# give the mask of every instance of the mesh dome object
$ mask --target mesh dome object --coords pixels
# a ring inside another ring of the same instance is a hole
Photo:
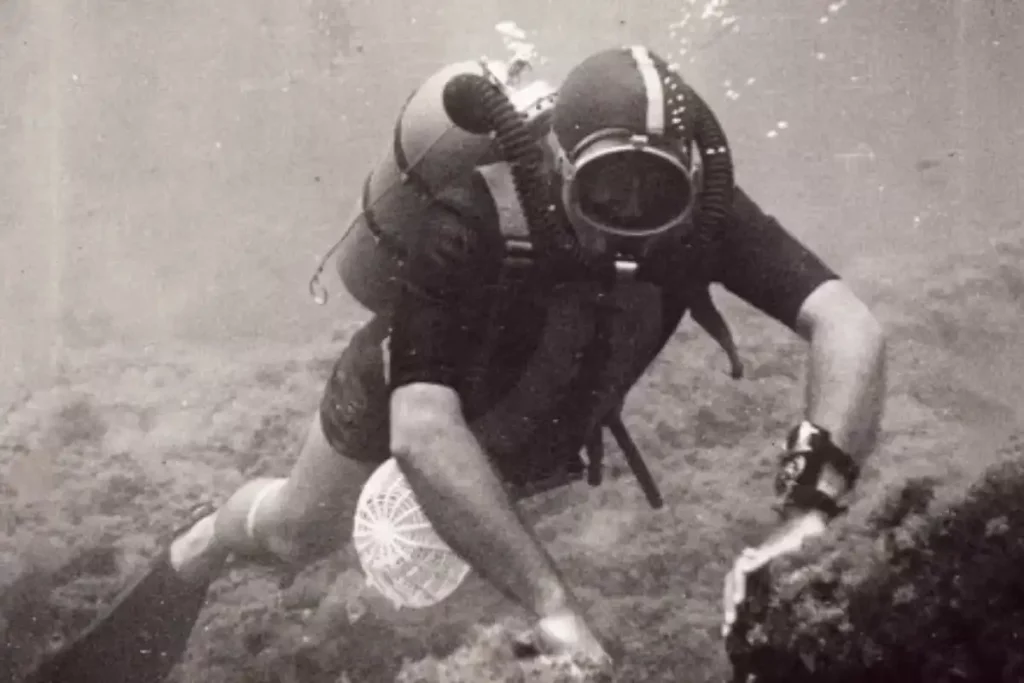
[[[377,468],[367,481],[358,499],[354,522],[353,539],[356,552],[368,583],[392,602],[396,608],[408,607],[423,608],[435,605],[447,598],[460,586],[470,571],[470,566],[442,541],[430,524],[393,457],[389,458]]]

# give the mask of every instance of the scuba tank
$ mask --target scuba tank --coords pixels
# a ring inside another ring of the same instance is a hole
[[[396,277],[412,237],[410,231],[422,229],[418,216],[422,211],[439,200],[440,192],[479,167],[503,161],[521,165],[540,153],[535,143],[547,133],[556,90],[543,81],[524,82],[522,77],[529,64],[519,59],[510,64],[482,59],[450,64],[433,73],[408,97],[396,121],[393,135],[377,164],[366,177],[347,230],[331,251],[336,251],[335,264],[340,280],[348,293],[371,312],[387,317],[394,299]],[[321,304],[327,299],[322,287],[314,291],[324,266],[323,262],[310,282],[310,291]],[[519,175],[537,175],[528,163]],[[488,107],[488,98],[497,100],[499,107]],[[521,144],[508,144],[509,138]],[[502,123],[506,132],[502,140]]]

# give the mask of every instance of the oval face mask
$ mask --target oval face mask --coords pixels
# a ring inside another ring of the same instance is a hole
[[[574,220],[580,220],[600,231],[623,237],[649,237],[665,232],[687,220],[692,212],[694,201],[694,188],[690,171],[679,157],[636,136],[606,133],[596,140],[586,140],[579,146],[584,149],[575,160],[563,159],[563,198],[567,211]]]

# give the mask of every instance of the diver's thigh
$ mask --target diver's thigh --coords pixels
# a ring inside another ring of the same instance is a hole
[[[321,426],[321,416],[318,410],[312,419],[304,442],[279,496],[280,512],[290,518],[310,523],[329,519],[348,528],[359,495],[366,481],[377,465],[370,461],[351,458],[338,452],[328,441]]]
[[[317,518],[325,517],[351,516],[358,496],[367,479],[377,466],[389,457],[389,400],[384,374],[383,351],[377,338],[365,329],[355,335],[336,362],[325,385],[321,403],[309,426],[305,440],[282,493],[291,513]]]

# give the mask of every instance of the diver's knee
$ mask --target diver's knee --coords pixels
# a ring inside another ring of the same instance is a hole
[[[291,564],[303,565],[320,559],[338,549],[341,542],[341,534],[328,523],[321,519],[297,516],[281,515],[267,521],[261,532],[263,546],[275,556]]]
[[[337,542],[337,535],[330,535],[331,526],[301,502],[289,500],[288,478],[262,478],[247,483],[230,498],[218,514],[215,524],[215,532],[222,544],[238,555],[254,561],[268,560],[290,564],[306,564],[330,552]]]
[[[330,511],[320,506],[309,506],[306,501],[289,500],[287,480],[274,480],[268,485],[266,497],[261,500],[254,498],[252,508],[247,517],[245,532],[253,545],[290,564],[306,564],[317,560],[337,549],[342,539],[340,520],[331,519]]]

